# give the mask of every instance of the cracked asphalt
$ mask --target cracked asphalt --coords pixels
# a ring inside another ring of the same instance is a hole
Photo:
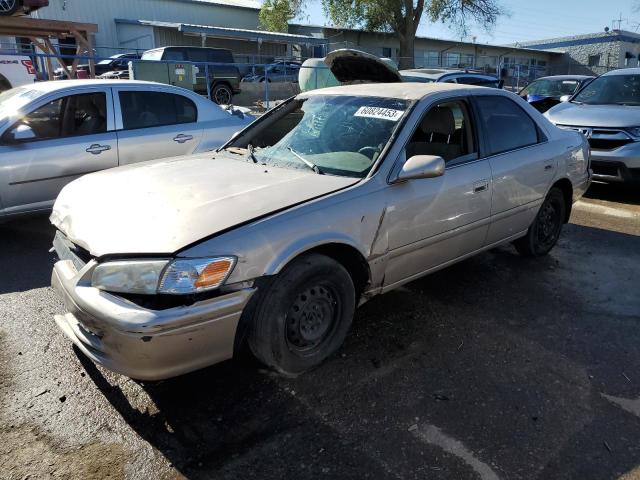
[[[54,255],[48,253],[53,233],[45,217],[0,225],[0,479],[133,479],[242,479],[321,478],[344,479],[640,479],[640,195],[637,190],[596,185],[575,209],[557,247],[545,259],[522,260],[510,246],[492,250],[375,299],[360,308],[344,347],[320,368],[294,379],[279,378],[245,356],[162,384],[142,385],[97,367],[73,349],[53,323],[53,315],[65,311],[48,284]]]

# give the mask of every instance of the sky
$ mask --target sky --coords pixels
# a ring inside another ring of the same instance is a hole
[[[635,0],[498,0],[507,13],[500,18],[494,28],[488,34],[481,26],[473,25],[470,29],[470,34],[465,40],[472,41],[472,37],[476,36],[476,43],[505,44],[555,37],[597,32],[603,31],[606,26],[612,28],[616,19],[622,18],[621,26],[622,30],[640,31],[640,12],[633,12],[633,5],[640,2]],[[323,25],[328,25],[329,21],[323,13],[320,0],[307,0],[306,9],[303,15],[293,22]],[[460,39],[460,35],[442,23],[432,24],[423,19],[417,35],[448,39]],[[614,28],[619,28],[616,20]]]

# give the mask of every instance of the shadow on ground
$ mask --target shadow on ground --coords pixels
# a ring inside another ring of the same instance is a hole
[[[434,427],[465,445],[475,458],[500,478],[615,479],[634,468],[640,460],[640,420],[602,398],[602,393],[629,398],[640,397],[640,379],[635,378],[640,362],[639,341],[640,295],[625,295],[622,288],[632,286],[640,264],[638,237],[568,224],[559,247],[549,257],[524,261],[509,247],[495,249],[372,300],[358,311],[352,332],[340,352],[321,367],[295,379],[283,379],[261,369],[252,360],[244,357],[157,385],[142,387],[153,405],[142,410],[132,403],[128,391],[108,381],[90,361],[78,354],[89,375],[117,411],[139,435],[154,446],[187,478],[478,478],[474,466],[419,433]]]
[[[25,291],[50,285],[51,273],[54,261],[54,254],[49,252],[52,246],[54,231],[46,216],[37,216],[8,222],[0,225],[0,286],[0,294]]]

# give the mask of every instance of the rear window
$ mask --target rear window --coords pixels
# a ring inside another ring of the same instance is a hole
[[[211,62],[230,63],[234,63],[234,60],[231,51],[227,50],[209,50],[208,61]]]
[[[495,96],[478,96],[476,99],[489,146],[489,154],[492,155],[532,145],[538,143],[538,131],[535,123],[526,112],[508,98]]]
[[[138,91],[120,91],[119,95],[124,129],[137,129],[187,123],[193,123],[197,121],[197,108],[194,102],[184,96],[160,92]]]
[[[155,50],[152,50],[144,52],[141,58],[144,60],[150,60],[157,61],[162,59],[162,55],[164,51],[165,50],[159,49]]]

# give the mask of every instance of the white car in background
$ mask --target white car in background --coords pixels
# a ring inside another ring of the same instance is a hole
[[[252,121],[253,117],[236,110],[226,110],[194,92],[177,87],[149,82],[117,80],[69,80],[50,82],[42,82],[10,90],[0,94],[0,215],[0,221],[9,217],[50,210],[60,190],[69,182],[88,173],[137,162],[204,152],[215,149]]]
[[[33,84],[36,79],[36,70],[31,59],[27,56],[9,55],[0,54],[0,93],[9,89],[24,85]]]

